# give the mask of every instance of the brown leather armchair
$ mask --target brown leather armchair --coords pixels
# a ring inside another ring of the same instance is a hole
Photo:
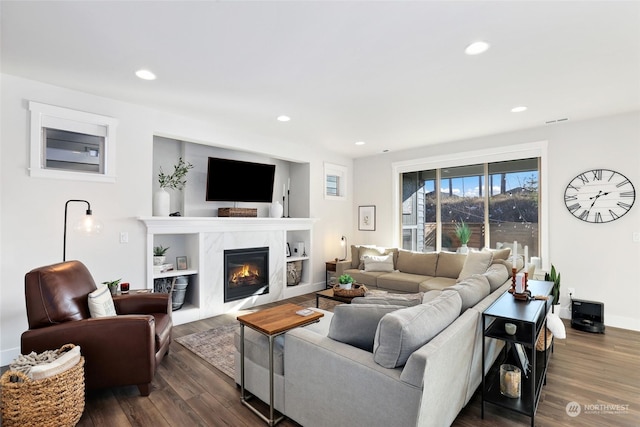
[[[169,349],[172,327],[170,294],[155,293],[120,295],[113,296],[117,317],[91,318],[88,303],[88,294],[97,288],[89,270],[80,261],[69,261],[35,269],[25,274],[25,294],[29,329],[21,335],[21,352],[25,354],[60,348],[64,344],[71,343],[79,345],[85,360],[85,383],[88,390],[116,386],[137,385],[141,395],[147,396],[157,367]]]

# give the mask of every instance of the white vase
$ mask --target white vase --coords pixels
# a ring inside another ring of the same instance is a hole
[[[155,192],[153,202],[153,216],[169,216],[170,212],[170,195],[164,188],[160,188],[159,190]]]
[[[462,244],[460,248],[458,249],[458,253],[463,254],[467,254],[469,251],[467,244]]]
[[[269,214],[271,218],[280,218],[283,216],[283,212],[284,208],[280,202],[276,201],[272,203],[271,202]]]

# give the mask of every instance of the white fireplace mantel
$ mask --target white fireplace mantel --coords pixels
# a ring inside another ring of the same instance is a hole
[[[311,292],[323,288],[323,284],[314,284],[312,280],[312,228],[316,219],[310,218],[180,217],[137,217],[147,228],[147,288],[153,289],[154,279],[183,275],[189,275],[189,289],[185,306],[173,313],[174,324],[179,324],[227,313]],[[234,249],[254,246],[266,246],[270,248],[269,264],[270,278],[268,294],[250,297],[242,300],[224,303],[223,290],[222,255],[225,249]],[[153,248],[158,245],[169,246],[168,262],[172,262],[178,256],[187,256],[189,265],[187,271],[176,271],[160,274],[154,274],[153,263]],[[301,261],[303,265],[303,279],[298,286],[287,286],[287,265],[294,261]],[[293,254],[287,257],[287,243],[292,244],[303,241],[306,250],[304,254]]]

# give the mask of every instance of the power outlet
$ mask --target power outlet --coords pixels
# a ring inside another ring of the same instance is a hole
[[[121,244],[125,244],[129,242],[129,239],[128,232],[120,232],[120,238],[119,240]]]
[[[575,298],[576,296],[575,292],[575,288],[568,288],[568,296],[572,297],[570,298]]]

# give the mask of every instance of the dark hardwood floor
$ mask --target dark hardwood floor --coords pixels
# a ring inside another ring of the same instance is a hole
[[[592,334],[571,329],[565,320],[567,327],[567,340],[556,340],[547,377],[547,384],[543,389],[535,420],[535,426],[640,426],[640,332],[608,327],[605,334]],[[150,397],[140,397],[136,387],[125,387],[87,393],[85,411],[78,425],[87,427],[98,426],[140,426],[145,427],[174,426],[257,426],[266,425],[240,403],[239,391],[233,380],[179,344],[174,341],[169,354],[158,369]],[[461,427],[529,426],[530,418],[487,404],[484,421],[480,416],[481,402],[479,391],[458,416],[453,425]],[[237,315],[222,315],[216,317],[174,327],[174,338],[232,322]],[[580,404],[581,413],[575,417],[567,416],[566,407],[571,401]],[[299,425],[286,418],[279,426],[288,427]],[[287,300],[294,303],[306,300],[311,296],[302,296]]]

